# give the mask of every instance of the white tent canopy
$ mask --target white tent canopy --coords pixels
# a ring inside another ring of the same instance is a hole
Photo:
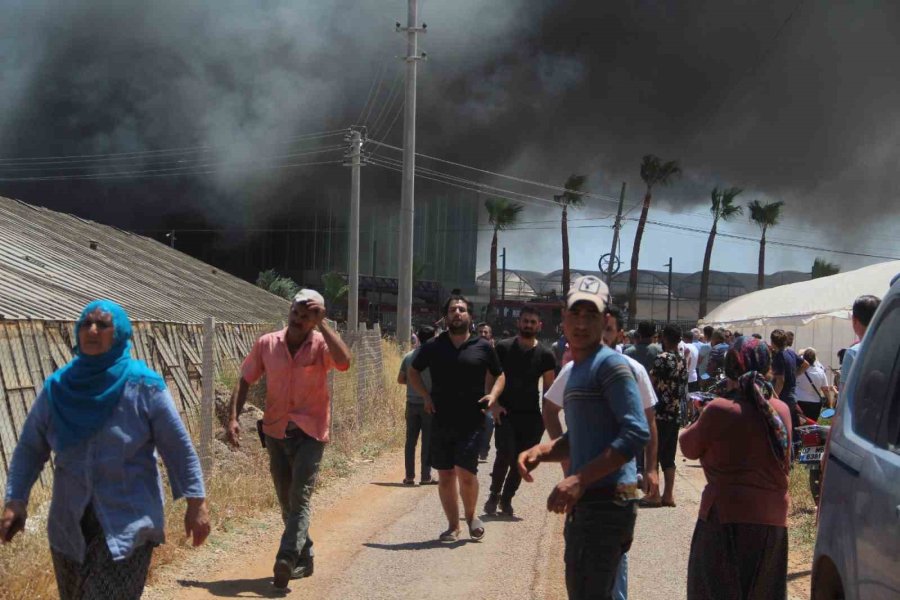
[[[796,332],[794,348],[799,350],[810,346],[816,348],[818,360],[827,366],[838,368],[837,351],[850,345],[856,340],[850,322],[852,304],[859,295],[870,294],[882,298],[890,286],[890,282],[900,271],[900,261],[891,261],[827,277],[761,290],[740,296],[718,306],[702,320],[702,324],[728,328],[745,334],[760,333],[767,341],[772,330],[779,328]]]

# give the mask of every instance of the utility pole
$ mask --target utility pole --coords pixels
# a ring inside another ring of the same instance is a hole
[[[615,263],[617,259],[617,250],[624,203],[626,187],[626,182],[623,182],[622,184],[615,223],[612,243],[607,270],[607,284],[610,289],[612,288],[612,279]]]
[[[501,291],[501,298],[502,316],[505,321],[506,316],[505,297],[506,264],[506,248],[504,247],[501,254],[502,260],[502,268]]]
[[[405,110],[404,108],[404,132],[400,229],[397,313],[397,338],[402,346],[409,346],[411,338],[413,249],[414,245],[414,200],[416,109],[416,82],[418,61],[424,58],[424,54],[420,56],[417,47],[417,34],[425,31],[426,25],[418,26],[418,0],[408,0],[408,16],[406,28],[397,23],[396,30],[406,32],[407,38]]]
[[[667,324],[671,322],[671,306],[672,294],[671,290],[672,286],[672,276],[673,260],[670,256],[668,263],[664,266],[668,266],[668,274],[667,297]]]
[[[348,297],[347,330],[352,333],[357,332],[359,320],[358,315],[359,289],[359,248],[360,232],[359,228],[360,216],[360,177],[362,137],[359,130],[353,129],[350,137],[351,147],[350,151],[351,183],[350,215],[349,220],[348,277],[349,290]]]

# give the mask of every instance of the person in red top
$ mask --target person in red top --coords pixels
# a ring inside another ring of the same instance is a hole
[[[325,301],[315,290],[302,289],[295,297],[290,310],[287,328],[260,337],[242,364],[240,381],[231,402],[227,437],[232,445],[239,445],[240,428],[237,418],[243,407],[250,386],[266,374],[266,405],[262,423],[265,442],[270,458],[270,467],[285,526],[273,569],[275,587],[286,588],[289,580],[311,575],[313,571],[312,541],[308,536],[310,517],[310,500],[326,442],[329,438],[331,410],[327,384],[327,373],[332,367],[344,372],[350,365],[350,351],[338,335],[325,321]]]
[[[699,459],[707,480],[702,496],[698,519],[691,544],[688,572],[688,599],[750,599],[782,600],[786,598],[788,545],[787,526],[791,430],[791,418],[788,406],[776,397],[768,379],[771,367],[771,354],[765,342],[751,337],[739,337],[725,356],[726,392],[706,405],[697,421],[682,432],[680,442],[683,455],[690,459]]]

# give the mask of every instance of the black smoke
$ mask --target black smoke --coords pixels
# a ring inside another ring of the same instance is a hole
[[[686,175],[678,185],[658,195],[662,208],[702,212],[712,185],[741,186],[750,198],[785,200],[787,220],[825,231],[843,231],[843,248],[866,231],[863,225],[897,217],[894,178],[900,163],[900,30],[900,6],[886,2],[747,2],[458,0],[453,2],[422,1],[421,16],[430,26],[420,45],[430,56],[420,69],[418,125],[420,151],[558,184],[571,172],[589,172],[592,190],[614,195],[623,179],[637,195],[639,157],[649,152],[681,160]],[[341,159],[341,152],[274,159],[344,142],[340,137],[282,142],[306,133],[341,129],[365,116],[380,136],[399,144],[403,118],[393,121],[403,93],[394,86],[405,48],[403,36],[392,31],[394,21],[405,21],[406,1],[224,0],[198,2],[115,0],[0,0],[0,158],[87,155],[198,147],[189,155],[141,154],[114,162],[99,160],[24,168],[24,163],[0,163],[0,194],[133,229],[202,228],[233,230],[202,239],[190,251],[234,245],[251,237],[246,228],[306,226],[309,214],[346,195],[348,174],[339,166],[251,170],[244,166]],[[399,201],[397,175],[373,167],[366,170],[366,201],[392,207]],[[198,172],[194,175],[90,180],[21,181],[26,177],[174,169]],[[860,222],[851,232],[845,228],[848,209]]]

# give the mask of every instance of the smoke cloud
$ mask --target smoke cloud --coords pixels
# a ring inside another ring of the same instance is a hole
[[[638,163],[647,152],[682,161],[686,177],[656,197],[661,210],[703,212],[713,185],[745,187],[745,199],[784,199],[786,221],[816,230],[842,233],[842,248],[866,237],[867,225],[889,222],[900,213],[893,177],[900,165],[900,66],[891,57],[900,56],[900,5],[880,2],[812,3],[643,0],[631,3],[572,1],[539,3],[522,0],[423,0],[420,13],[429,26],[420,46],[430,55],[419,73],[418,149],[454,160],[560,185],[571,172],[589,173],[591,190],[615,196],[623,179],[639,199]],[[117,0],[0,0],[0,157],[91,155],[203,146],[182,165],[203,172],[190,177],[62,181],[0,181],[0,194],[128,227],[166,226],[172,222],[231,226],[290,221],[292,214],[320,210],[327,191],[346,193],[347,172],[333,164],[321,168],[246,170],[234,165],[340,160],[340,152],[270,159],[344,141],[338,138],[275,144],[303,133],[341,129],[365,116],[369,126],[381,115],[377,132],[397,144],[403,120],[393,121],[403,93],[393,85],[402,71],[405,37],[393,32],[394,21],[406,22],[406,1],[222,0],[197,2]],[[370,199],[397,202],[396,175],[371,168],[365,175]],[[113,164],[85,164],[95,171],[160,169],[160,156],[144,156]],[[61,174],[60,168],[26,171],[18,164],[0,168],[0,179]],[[898,240],[887,236],[867,245],[897,252]],[[545,219],[558,213],[530,208],[529,219]],[[610,205],[589,206],[584,214],[607,213]],[[848,213],[860,220],[852,232],[846,229]],[[362,111],[376,82],[376,103]],[[394,89],[395,104],[385,107]]]

